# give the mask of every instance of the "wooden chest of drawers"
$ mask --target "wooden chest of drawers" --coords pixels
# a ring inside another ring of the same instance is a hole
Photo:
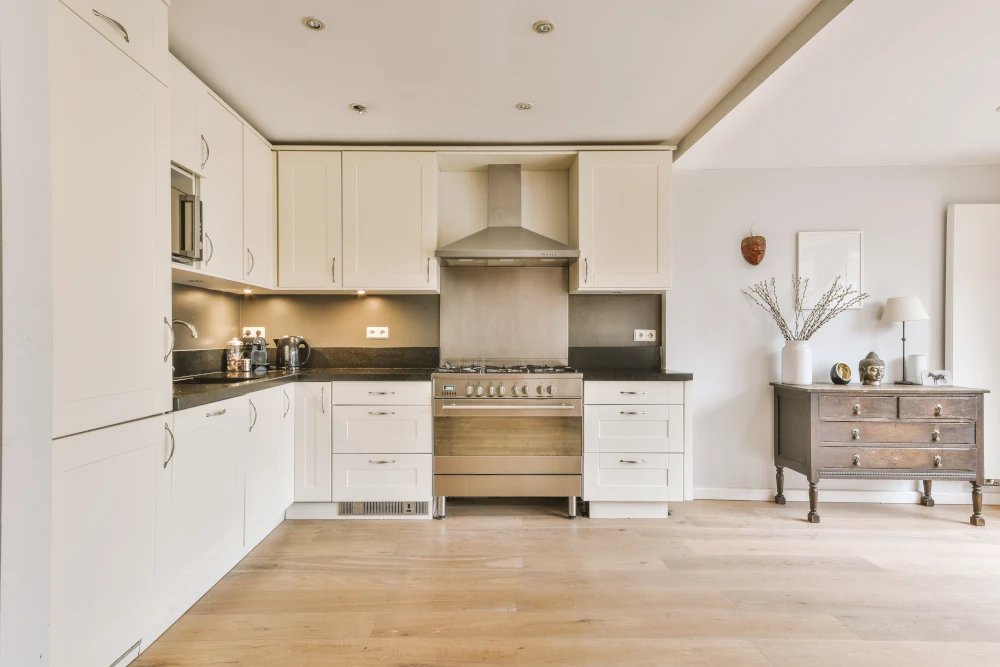
[[[806,519],[818,524],[818,483],[821,478],[880,478],[919,479],[923,481],[922,505],[933,506],[932,483],[934,479],[967,480],[972,484],[973,525],[982,526],[983,442],[983,390],[955,387],[927,387],[908,385],[884,385],[880,387],[822,384],[802,386],[771,383],[774,388],[774,452],[777,488],[775,503],[784,504],[783,484],[785,467],[804,474],[809,482],[810,509]]]

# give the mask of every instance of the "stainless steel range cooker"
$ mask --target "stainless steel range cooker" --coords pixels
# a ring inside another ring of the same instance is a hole
[[[576,499],[582,492],[583,381],[580,373],[567,366],[470,364],[452,366],[448,364],[433,374],[434,408],[434,480],[438,516],[444,519],[446,497],[567,497],[569,518],[576,518]]]

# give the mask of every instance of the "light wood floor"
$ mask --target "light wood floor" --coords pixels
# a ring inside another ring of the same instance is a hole
[[[791,667],[893,665],[945,667],[1000,664],[1000,509],[987,506],[985,529],[969,526],[969,506],[821,505],[822,524],[807,524],[804,504],[697,501],[676,505],[670,520],[568,520],[557,515],[563,506],[490,508],[452,502],[446,522],[286,521],[133,664],[144,667],[227,665],[249,667],[528,665],[592,666],[735,665]]]

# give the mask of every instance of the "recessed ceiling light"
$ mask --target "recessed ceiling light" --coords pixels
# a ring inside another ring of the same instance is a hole
[[[326,28],[326,23],[321,19],[317,17],[312,16],[308,16],[302,19],[302,23],[308,28],[315,31],[320,31]]]
[[[244,294],[251,294],[253,293],[252,289],[246,288],[242,290]]]
[[[545,20],[535,22],[532,27],[535,32],[539,34],[549,34],[555,30],[555,26],[552,22]]]
[[[533,108],[533,104],[529,102],[522,102],[515,105],[518,110],[530,110]]]
[[[367,106],[363,104],[357,103],[353,103],[349,105],[349,108],[356,112],[360,116],[367,115]]]

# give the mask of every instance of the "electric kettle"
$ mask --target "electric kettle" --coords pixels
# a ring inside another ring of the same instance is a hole
[[[276,346],[276,366],[279,368],[298,369],[306,363],[310,355],[311,348],[305,339],[299,336],[285,336],[279,339],[274,339]]]

